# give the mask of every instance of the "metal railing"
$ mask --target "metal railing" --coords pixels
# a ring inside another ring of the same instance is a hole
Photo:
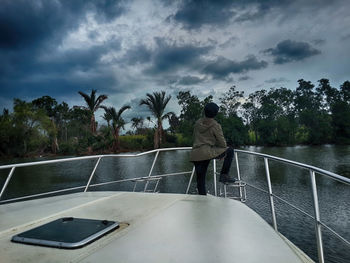
[[[262,189],[253,185],[247,183],[247,185],[256,189],[269,195],[269,199],[272,219],[273,228],[278,232],[277,222],[274,202],[274,198],[292,207],[298,211],[311,218],[315,221],[315,231],[317,243],[318,254],[318,258],[320,263],[324,263],[324,254],[322,236],[322,226],[328,230],[340,240],[350,247],[350,242],[343,237],[339,234],[333,229],[321,221],[320,214],[318,197],[317,192],[317,188],[315,174],[319,174],[324,175],[339,182],[350,185],[350,179],[346,178],[334,173],[324,170],[320,168],[282,158],[260,153],[241,150],[234,150],[234,153],[237,170],[237,173],[239,180],[241,177],[238,157],[238,153],[251,155],[256,156],[263,158],[264,162],[268,192]],[[269,164],[269,160],[283,163],[294,166],[299,168],[308,170],[310,175],[311,184],[311,188],[313,200],[314,216],[309,214],[301,209],[292,204],[287,201],[276,195],[272,191],[272,186],[271,182]]]
[[[178,147],[176,148],[164,148],[136,154],[119,154],[99,155],[61,159],[16,164],[4,165],[0,166],[0,169],[10,169],[9,173],[1,190],[0,195],[0,204],[5,203],[49,195],[67,192],[81,189],[85,192],[94,187],[118,183],[129,182],[134,182],[135,180],[148,178],[155,179],[171,176],[191,174],[185,194],[188,194],[195,170],[193,166],[192,171],[177,172],[157,175],[152,175],[156,163],[160,152],[183,150],[191,150],[193,147]],[[350,242],[340,235],[334,230],[321,221],[318,202],[317,189],[315,174],[319,174],[327,176],[342,183],[350,185],[350,179],[346,178],[334,173],[309,165],[281,158],[265,154],[241,150],[234,150],[234,154],[238,180],[242,180],[241,178],[240,167],[238,157],[238,153],[252,155],[260,157],[264,159],[266,178],[268,189],[267,191],[251,184],[247,185],[269,195],[269,199],[272,219],[273,228],[278,232],[277,222],[274,202],[274,198],[292,207],[303,214],[315,220],[315,230],[317,243],[319,262],[324,263],[324,257],[322,237],[322,227],[325,228],[350,247]],[[86,184],[81,186],[69,188],[48,192],[25,196],[9,199],[1,200],[4,193],[10,181],[14,174],[16,168],[74,161],[85,160],[97,160]],[[269,160],[285,163],[297,167],[308,170],[310,175],[311,185],[311,189],[313,198],[314,216],[309,214],[301,209],[290,203],[272,192],[272,188],[269,165]],[[130,158],[143,156],[155,153],[151,168],[147,177],[138,177],[118,180],[99,183],[91,184],[93,178],[101,160],[108,157],[123,158]],[[215,196],[217,196],[216,171],[216,161],[214,158],[213,167],[214,191]],[[144,190],[146,190],[149,182],[146,180]],[[240,196],[243,195],[239,187]]]
[[[151,168],[147,177],[151,179],[153,178],[180,175],[191,174],[191,178],[192,180],[194,172],[194,168],[190,171],[171,173],[156,175],[152,175],[153,170],[158,158],[160,152],[170,151],[185,150],[191,150],[193,147],[179,147],[175,148],[167,148],[157,149],[141,153],[135,154],[120,154],[98,155],[79,157],[51,160],[14,164],[4,165],[0,166],[0,169],[10,169],[10,171],[1,190],[0,195],[0,204],[17,201],[44,196],[67,192],[81,189],[85,192],[87,192],[89,188],[94,187],[111,184],[127,182],[132,182],[141,178],[142,177],[138,177],[112,181],[101,183],[91,184],[93,178],[102,158],[112,157],[117,158],[131,158],[138,157],[155,153],[155,156]],[[3,200],[1,200],[4,193],[10,181],[14,174],[16,168],[50,164],[68,162],[84,160],[96,160],[97,160],[86,184],[85,185],[53,191],[25,196]],[[149,181],[146,180],[144,190],[146,190],[148,185]],[[190,179],[186,192],[187,194],[190,186],[191,181]]]

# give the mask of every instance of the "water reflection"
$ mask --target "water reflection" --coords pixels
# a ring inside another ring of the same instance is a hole
[[[285,158],[308,164],[346,176],[350,168],[350,146],[340,146],[326,145],[311,147],[304,146],[292,147],[247,147],[245,150],[260,152]],[[346,185],[327,177],[316,174],[321,220],[340,234],[350,241],[350,206],[349,202],[350,194],[350,186]],[[273,192],[310,215],[314,215],[311,187],[309,172],[305,170],[280,164],[270,160],[270,169]],[[277,218],[280,232],[305,251],[313,259],[317,262],[317,253],[314,229],[314,220],[304,215],[298,211],[275,199]],[[323,237],[326,262],[350,262],[350,253],[346,245],[334,237],[334,235],[328,231],[323,231]],[[257,161],[252,165],[252,157],[242,157],[240,163],[245,176],[243,180],[260,185],[264,184],[259,180],[264,180],[265,174],[261,162]],[[271,218],[270,209],[265,209],[257,208],[256,201],[261,198],[261,194],[249,189],[248,195],[249,201],[246,203],[271,223]],[[257,173],[252,176],[251,173]],[[255,168],[258,164],[259,168]]]

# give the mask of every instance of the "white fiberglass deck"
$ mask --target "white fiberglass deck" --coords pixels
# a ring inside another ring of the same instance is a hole
[[[263,262],[274,263],[305,262],[306,258],[301,257],[261,218],[247,206],[237,201],[209,196],[197,196],[174,194],[160,194],[117,192],[87,192],[9,204],[0,206],[0,262],[100,262],[240,262]],[[9,240],[14,235],[58,218],[67,216],[74,217],[120,221],[121,227],[117,230],[81,249],[69,250],[50,248],[13,243]]]

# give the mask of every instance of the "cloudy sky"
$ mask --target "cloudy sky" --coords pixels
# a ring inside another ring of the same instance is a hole
[[[247,95],[257,90],[279,87],[296,88],[298,79],[311,80],[315,85],[320,78],[329,78],[333,86],[337,87],[350,77],[350,0],[214,0],[210,1],[198,0],[137,0],[133,1],[107,0],[0,0],[0,110],[5,107],[12,109],[13,98],[20,98],[28,101],[46,95],[56,98],[59,103],[65,101],[71,106],[84,104],[78,91],[90,93],[91,89],[97,89],[99,94],[106,94],[110,97],[105,104],[118,108],[127,103],[134,108],[127,113],[128,117],[148,115],[144,107],[138,107],[139,100],[147,93],[164,90],[173,97],[167,110],[178,111],[176,96],[178,92],[188,90],[201,98],[211,94],[217,100],[232,84]]]

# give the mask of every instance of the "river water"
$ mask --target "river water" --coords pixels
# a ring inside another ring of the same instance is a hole
[[[94,167],[96,160],[79,161],[60,163],[38,166],[18,168],[13,176],[3,197],[6,199],[85,185]],[[323,145],[324,146],[266,147],[246,147],[241,149],[264,153],[316,166],[350,178],[350,146]],[[320,209],[321,221],[350,241],[350,187],[325,176],[316,175]],[[271,161],[269,162],[272,184],[272,189],[275,194],[313,216],[314,214],[309,171]],[[317,261],[317,251],[314,227],[314,220],[295,209],[275,199],[275,206],[277,218],[278,230],[290,240],[310,256],[313,260]],[[102,159],[96,171],[92,184],[148,175],[154,158],[154,154],[134,158],[115,158],[107,157]],[[239,162],[242,179],[248,183],[267,191],[266,177],[263,159],[249,155],[239,154]],[[152,175],[157,175],[174,172],[192,171],[192,164],[188,162],[188,151],[162,152],[160,153]],[[350,262],[350,249],[327,230],[323,228],[323,239],[326,262],[337,263]],[[268,223],[272,224],[268,195],[259,191],[254,188],[247,186],[247,200],[246,204],[262,216]],[[163,177],[158,187],[158,191],[170,193],[185,193],[190,176],[186,175]],[[109,190],[132,191],[134,183],[129,182],[93,187],[89,190]],[[211,163],[207,176],[207,187],[210,194],[214,194],[213,179],[213,169]],[[4,183],[9,170],[0,170],[0,187]],[[38,158],[34,160],[13,160],[7,163],[44,160],[44,158]],[[195,178],[190,187],[190,193],[196,194]],[[236,177],[236,169],[234,161],[230,173]],[[138,184],[137,191],[143,190],[144,185]],[[222,163],[218,161],[217,168],[221,167]]]

